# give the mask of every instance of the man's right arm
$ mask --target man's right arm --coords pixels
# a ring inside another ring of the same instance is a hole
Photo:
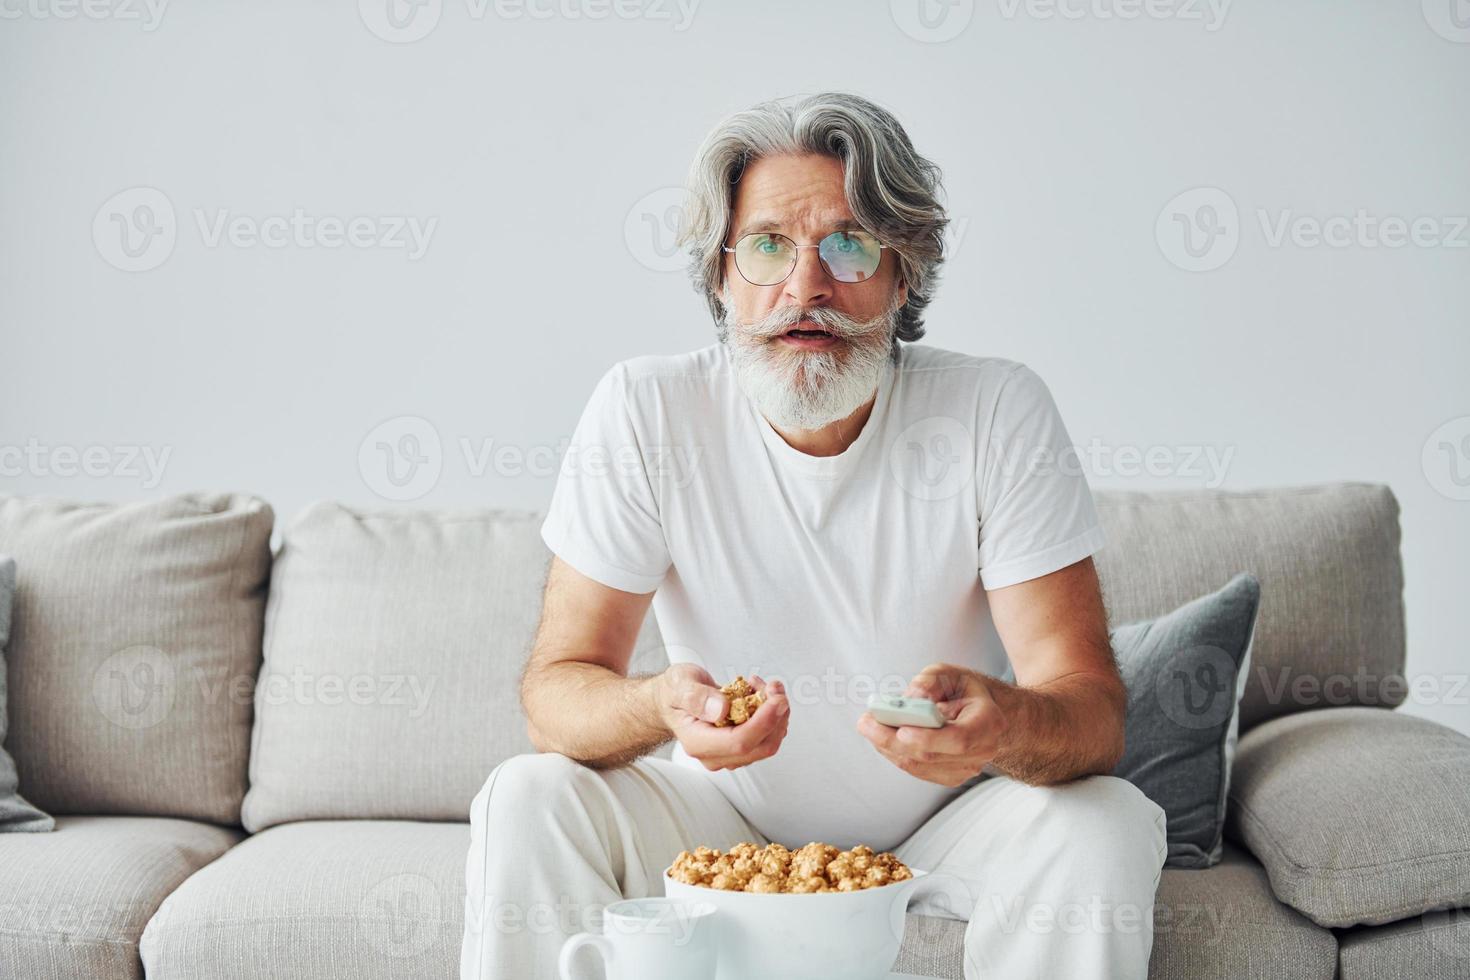
[[[553,557],[544,595],[541,619],[532,652],[522,677],[521,694],[531,740],[539,752],[555,751],[594,766],[617,766],[649,752],[673,737],[655,709],[657,677],[630,678],[626,676],[635,641],[653,596],[615,590],[581,574],[557,557]]]
[[[741,766],[774,754],[786,732],[789,705],[778,681],[767,688],[769,711],[760,710],[744,725],[721,728],[708,724],[724,715],[728,703],[707,673],[691,664],[677,664],[657,675],[633,678],[626,677],[636,639],[654,593],[635,594],[608,587],[580,573],[559,558],[553,557],[544,595],[542,615],[532,653],[522,677],[521,696],[531,742],[540,752],[557,752],[594,767],[608,768],[627,764],[677,736],[687,752],[713,770]]]

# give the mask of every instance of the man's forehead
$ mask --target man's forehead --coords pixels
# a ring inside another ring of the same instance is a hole
[[[768,231],[794,228],[801,226],[811,226],[824,229],[841,230],[859,227],[848,209],[824,209],[805,207],[799,207],[789,210],[770,210],[764,209],[753,212],[741,220],[737,234],[744,234],[756,231]]]

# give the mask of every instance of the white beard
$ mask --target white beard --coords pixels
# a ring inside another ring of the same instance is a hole
[[[739,386],[771,423],[785,430],[815,430],[850,416],[874,394],[891,352],[899,304],[868,321],[859,321],[826,306],[803,311],[795,307],[779,307],[758,322],[742,327],[735,318],[728,289],[722,297],[727,315],[717,332],[732,361]],[[802,319],[809,319],[841,338],[832,350],[804,350],[775,339]]]

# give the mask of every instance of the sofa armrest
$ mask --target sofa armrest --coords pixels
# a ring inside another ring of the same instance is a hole
[[[1232,775],[1226,826],[1227,835],[1245,845],[1265,867],[1277,898],[1326,928],[1387,923],[1435,909],[1470,905],[1470,739],[1442,725],[1381,708],[1343,707],[1291,715],[1255,727],[1241,737]]]

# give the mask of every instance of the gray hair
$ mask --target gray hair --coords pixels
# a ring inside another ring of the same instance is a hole
[[[914,342],[924,335],[923,314],[932,298],[944,254],[943,232],[949,221],[939,199],[942,178],[938,167],[917,153],[894,115],[869,100],[847,93],[829,92],[764,102],[725,118],[705,137],[691,166],[678,243],[691,253],[690,274],[695,290],[705,296],[718,330],[727,313],[722,299],[725,237],[729,234],[735,188],[748,163],[765,156],[819,154],[836,158],[844,164],[845,197],[854,219],[897,252],[909,297],[898,312],[893,347],[895,355],[900,341]]]

